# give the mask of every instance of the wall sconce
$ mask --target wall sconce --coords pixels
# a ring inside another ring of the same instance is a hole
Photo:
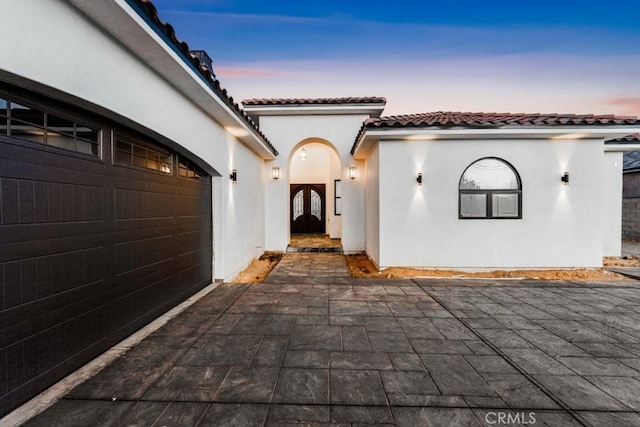
[[[355,180],[357,177],[357,168],[355,165],[351,165],[350,167],[349,165],[349,177],[351,180]]]
[[[233,184],[237,183],[237,173],[236,169],[233,169],[231,175],[230,173],[230,178]]]
[[[278,180],[280,177],[280,168],[278,167],[272,167],[272,179],[274,180]]]
[[[302,148],[300,155],[300,159],[303,160],[307,160],[307,153],[305,148]]]
[[[419,186],[421,186],[423,182],[423,178],[422,173],[418,173],[416,180]]]
[[[563,185],[568,185],[569,183],[569,172],[564,172],[564,173],[561,177],[561,181],[565,184]]]

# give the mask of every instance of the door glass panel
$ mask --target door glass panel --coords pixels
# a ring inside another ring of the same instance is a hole
[[[87,127],[88,126],[76,124],[76,137],[98,144],[99,130]]]
[[[311,189],[311,215],[315,216],[318,220],[322,220],[322,200],[320,195],[315,190]]]
[[[293,220],[295,221],[296,219],[304,214],[304,196],[303,191],[301,188],[295,195],[293,199]]]
[[[55,132],[48,130],[47,133],[47,141],[48,145],[49,145],[65,149],[67,150],[76,151],[75,142],[73,136],[68,135]]]
[[[500,159],[486,158],[478,161],[469,166],[463,175],[460,185],[460,189],[518,189],[519,187],[517,176],[511,167]]]
[[[12,102],[11,105],[11,118],[12,120],[11,133],[14,137],[44,144],[45,113],[42,111],[34,109]]]
[[[461,209],[460,209],[462,217],[487,217],[486,206],[486,194],[461,194]]]
[[[492,207],[494,217],[518,217],[518,194],[493,194]]]
[[[12,120],[18,120],[21,122],[31,124],[43,129],[45,124],[44,120],[45,114],[43,111],[38,110],[12,102],[11,105],[11,112]]]
[[[98,154],[98,148],[99,146],[95,144],[81,140],[76,140],[76,151],[81,153],[94,155],[97,156]]]
[[[49,113],[48,112],[47,119],[47,131],[54,132],[59,135],[61,134],[67,135],[73,138],[75,131],[75,123],[68,119]],[[54,143],[49,145],[55,145]]]

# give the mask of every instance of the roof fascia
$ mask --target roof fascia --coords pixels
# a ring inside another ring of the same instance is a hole
[[[604,151],[607,152],[621,152],[640,151],[640,144],[636,143],[637,144],[624,144],[606,143],[605,146]]]

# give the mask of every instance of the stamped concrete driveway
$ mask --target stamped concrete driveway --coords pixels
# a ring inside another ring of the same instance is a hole
[[[211,426],[216,425],[245,426],[309,424],[355,425],[442,426],[471,425],[640,426],[640,288],[634,284],[612,285],[536,282],[499,282],[471,280],[373,280],[342,277],[287,277],[278,274],[273,282],[256,285],[222,285],[26,425],[33,426]]]

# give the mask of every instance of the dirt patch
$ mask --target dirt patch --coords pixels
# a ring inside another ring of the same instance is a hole
[[[626,256],[622,257],[607,257],[603,258],[603,263],[604,267],[640,267],[640,257],[636,256]]]
[[[279,262],[283,256],[283,253],[279,252],[266,252],[261,256],[254,260],[235,278],[230,283],[241,283],[252,284],[261,283]]]
[[[365,253],[346,255],[347,264],[353,277],[364,278],[401,278],[424,277],[440,277],[444,278],[452,277],[487,278],[519,278],[549,280],[569,280],[602,281],[627,280],[624,276],[608,271],[603,268],[597,269],[530,270],[501,270],[481,272],[466,272],[453,270],[423,269],[392,267],[379,271]],[[640,258],[635,261],[640,264]]]

